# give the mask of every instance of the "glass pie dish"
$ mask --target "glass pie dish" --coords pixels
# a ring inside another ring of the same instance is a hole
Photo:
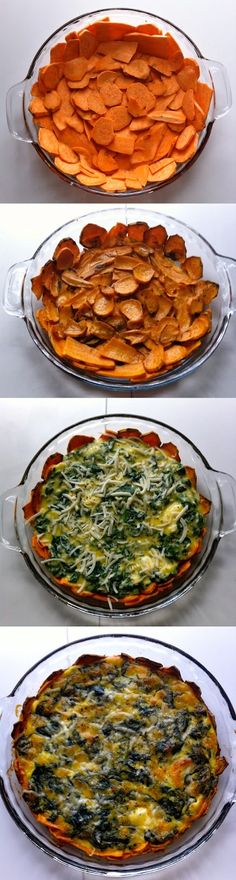
[[[65,429],[52,438],[38,451],[29,464],[18,486],[7,491],[0,499],[0,540],[6,548],[20,552],[37,581],[55,598],[59,599],[68,606],[83,612],[115,619],[132,617],[168,606],[184,595],[198,583],[213,558],[220,539],[226,535],[236,530],[236,481],[230,475],[213,470],[197,447],[180,432],[167,425],[145,417],[120,415],[100,416],[82,421]],[[197,476],[197,487],[199,492],[211,501],[211,509],[207,519],[206,533],[200,551],[193,557],[191,567],[175,580],[168,594],[153,596],[146,594],[142,603],[136,607],[128,607],[120,603],[111,607],[93,594],[82,597],[81,593],[73,594],[68,586],[55,582],[40,558],[33,553],[31,539],[31,530],[24,517],[23,507],[29,501],[31,491],[40,479],[45,459],[56,452],[64,454],[67,449],[69,439],[75,435],[87,435],[97,438],[107,430],[117,431],[125,428],[136,428],[143,433],[154,431],[158,433],[162,442],[172,442],[177,446],[182,463],[195,469]]]
[[[28,671],[15,686],[10,695],[0,699],[0,790],[5,806],[17,825],[35,845],[53,859],[73,867],[83,869],[88,873],[116,877],[142,875],[153,873],[178,862],[207,841],[221,824],[236,800],[236,781],[235,776],[236,766],[235,711],[227,695],[219,682],[202,664],[180,649],[152,638],[122,632],[84,638],[61,647],[43,658]],[[11,765],[11,732],[21,705],[27,697],[35,694],[42,683],[53,672],[71,665],[84,653],[112,656],[122,652],[135,657],[142,656],[168,666],[174,665],[180,672],[183,679],[191,681],[200,687],[203,699],[215,718],[220,749],[229,764],[219,779],[217,790],[207,813],[194,823],[189,830],[166,850],[138,856],[120,863],[83,854],[66,844],[59,847],[55,839],[51,838],[45,826],[39,824],[22,798],[20,787]]]
[[[164,32],[168,31],[178,43],[184,55],[198,61],[200,69],[200,79],[214,89],[214,96],[211,103],[204,130],[200,134],[197,150],[193,158],[189,161],[177,166],[177,170],[170,180],[165,182],[147,184],[144,190],[129,190],[128,197],[142,193],[146,194],[156,190],[179,177],[187,168],[191,167],[203,150],[209,138],[215,120],[223,116],[229,111],[232,102],[230,86],[226,69],[221,63],[205,59],[195,43],[180,29],[170,22],[151,14],[130,9],[107,9],[82,15],[66,23],[55,31],[43,44],[32,61],[25,79],[10,89],[7,96],[7,118],[9,130],[14,137],[31,144],[49,169],[72,186],[76,186],[91,193],[104,194],[99,186],[84,187],[75,178],[56,169],[52,157],[41,148],[37,141],[37,130],[28,108],[30,101],[30,91],[37,78],[39,69],[48,64],[50,49],[58,42],[64,41],[67,34],[74,30],[82,30],[107,15],[111,22],[125,23],[134,27],[147,24],[157,26]],[[105,193],[105,197],[109,196],[123,200],[123,193]]]
[[[218,254],[205,238],[190,227],[173,218],[155,211],[124,206],[110,209],[102,209],[99,219],[108,230],[118,222],[128,224],[143,220],[152,226],[160,223],[166,227],[168,235],[178,234],[185,239],[188,256],[197,255],[201,257],[204,269],[203,277],[220,284],[217,298],[211,303],[212,315],[212,329],[202,340],[200,346],[177,365],[153,378],[135,381],[99,376],[89,371],[61,358],[54,350],[47,335],[37,321],[36,314],[39,304],[31,289],[31,278],[40,273],[44,264],[50,259],[59,241],[65,237],[70,237],[78,242],[82,230],[86,223],[97,221],[97,211],[90,212],[65,224],[54,232],[39,246],[31,259],[13,265],[8,271],[3,298],[3,307],[9,315],[23,318],[31,337],[36,345],[49,361],[67,373],[92,385],[109,390],[126,391],[151,390],[188,376],[196,367],[201,366],[216,349],[225,334],[230,319],[236,310],[236,260]]]

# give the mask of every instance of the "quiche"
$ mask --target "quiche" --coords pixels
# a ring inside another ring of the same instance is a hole
[[[197,492],[195,470],[182,464],[176,445],[162,442],[154,431],[142,435],[138,429],[124,429],[116,433],[109,431],[97,438],[80,435],[71,437],[66,455],[57,452],[46,460],[42,473],[42,479],[32,491],[30,500],[24,507],[24,515],[29,527],[33,551],[51,579],[70,592],[91,603],[98,602],[108,604],[111,610],[124,606],[135,606],[166,593],[175,587],[177,580],[189,570],[194,555],[200,551],[206,529],[206,518],[211,503]]]
[[[200,690],[195,683],[184,681],[175,666],[168,668],[148,659],[122,655],[111,657],[84,655],[69,668],[55,672],[42,684],[37,695],[26,700],[12,734],[14,747],[14,767],[22,789],[23,799],[39,822],[47,826],[52,835],[61,845],[70,844],[90,855],[124,860],[139,854],[163,849],[172,843],[208,810],[217,788],[218,778],[228,764],[220,754],[214,718],[203,701]]]

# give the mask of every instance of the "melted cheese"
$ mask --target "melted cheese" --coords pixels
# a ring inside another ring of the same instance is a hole
[[[118,858],[147,848],[164,847],[189,826],[206,809],[215,791],[218,773],[222,770],[215,728],[207,708],[189,684],[179,679],[173,671],[150,668],[144,663],[123,656],[97,660],[87,666],[87,659],[61,673],[41,688],[30,709],[26,705],[15,731],[15,766],[23,788],[23,796],[33,812],[53,830],[59,829],[72,844],[104,855],[115,852]]]

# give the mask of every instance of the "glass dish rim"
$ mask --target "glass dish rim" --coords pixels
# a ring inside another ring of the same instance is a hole
[[[77,374],[74,369],[69,363],[63,362],[55,352],[48,352],[43,338],[39,340],[35,334],[34,326],[29,318],[25,314],[24,319],[29,333],[35,345],[47,359],[64,372],[72,376],[78,381],[83,381],[93,386],[120,391],[149,391],[182,380],[204,364],[216,350],[221,342],[227,330],[232,315],[230,309],[232,301],[232,289],[231,282],[228,275],[229,291],[229,305],[227,315],[224,316],[220,332],[208,352],[199,353],[197,360],[192,360],[192,354],[184,360],[183,365],[175,366],[168,373],[143,381],[135,381],[123,380],[106,377],[98,377],[86,374]],[[199,232],[193,227],[172,215],[150,209],[147,204],[141,207],[141,211],[148,211],[158,218],[159,215],[182,226],[202,240],[214,255],[223,261],[234,260],[226,255],[219,254],[210,242]],[[43,247],[56,235],[72,223],[81,222],[98,212],[94,209],[61,225],[42,241],[30,259],[29,263],[36,259]],[[124,202],[123,206],[103,207],[102,214],[123,207],[126,211],[139,210],[139,205],[130,205]],[[28,269],[23,280],[23,289]],[[171,376],[174,371],[178,375]]]
[[[128,194],[129,198],[138,195],[143,196],[147,193],[151,193],[159,190],[178,179],[190,168],[194,165],[204,148],[209,139],[215,119],[212,120],[208,122],[202,141],[200,145],[191,159],[185,163],[181,169],[176,171],[172,178],[166,181],[147,185],[143,190],[129,190]],[[43,43],[34,56],[25,77],[25,81],[29,79],[32,75],[37,61],[41,53],[51,39],[53,39],[61,30],[82,20],[90,15],[96,15],[96,13],[111,13],[115,8],[108,7],[83,14],[64,23],[52,33]],[[203,60],[205,60],[200,50],[192,38],[170,20],[149,12],[144,12],[144,10],[119,6],[115,11],[120,12],[124,12],[139,13],[150,16],[174,28],[181,36],[185,37],[194,48],[198,57]],[[69,185],[91,194],[91,192],[102,197],[122,201],[124,193],[103,193],[100,187],[90,187],[79,184],[72,178],[68,178]],[[32,145],[40,157],[51,171],[63,181],[67,181],[67,175],[57,169],[50,157],[46,155],[37,142],[33,141]],[[27,131],[30,133],[25,111],[24,100],[23,102],[23,116]]]
[[[193,442],[182,432],[163,422],[161,422],[156,419],[145,416],[133,414],[131,416],[121,413],[108,413],[80,420],[80,421],[63,429],[48,440],[35,454],[27,466],[21,479],[18,484],[18,488],[25,484],[30,470],[32,466],[42,452],[46,449],[48,445],[56,440],[66,432],[83,425],[115,418],[126,419],[130,418],[154,424],[157,428],[162,427],[181,437],[194,451],[200,458],[206,470],[216,475],[219,472],[211,466],[203,454]],[[35,567],[28,553],[22,549],[22,555],[28,567],[33,575],[49,594],[54,599],[60,601],[68,607],[72,607],[84,614],[92,613],[95,617],[100,614],[110,620],[115,620],[133,618],[148,614],[155,610],[159,611],[154,602],[153,606],[121,609],[114,615],[108,608],[98,610],[81,605],[77,605],[72,595],[65,595],[56,593],[51,584],[47,583],[43,578],[40,572],[35,570]],[[160,606],[161,609],[168,607],[186,595],[196,585],[209,566],[216,552],[220,539],[220,532],[215,536],[206,559],[202,561],[199,571],[192,573],[193,577],[189,583],[182,586],[182,591],[177,595],[171,593],[164,597]],[[220,518],[222,522],[223,510],[223,501],[219,492]],[[20,542],[16,518],[16,506],[15,513],[14,522],[17,538]]]
[[[204,664],[182,649],[160,639],[156,639],[151,636],[136,634],[122,631],[122,632],[98,634],[74,640],[63,645],[48,653],[30,667],[18,681],[6,699],[14,697],[24,680],[42,663],[61,651],[75,645],[96,640],[101,640],[108,635],[111,639],[130,638],[152,643],[175,651],[188,659],[201,669],[214,683],[227,705],[232,719],[236,721],[236,711],[231,701],[223,687],[214,675]],[[17,825],[34,845],[57,862],[61,862],[75,869],[84,870],[86,874],[99,874],[110,877],[122,876],[122,869],[116,866],[113,868],[95,867],[88,865],[75,865],[68,855],[61,853],[55,854],[46,844],[42,844],[30,830],[26,827],[9,800],[4,783],[4,779],[0,775],[0,793],[7,809]],[[171,857],[166,865],[141,866],[133,867],[125,872],[124,876],[136,876],[136,874],[144,875],[148,873],[152,874],[156,871],[172,866],[193,852],[209,840],[216,830],[220,827],[234,803],[233,799],[222,806],[220,814],[208,831],[200,837],[198,841],[187,846],[186,850]]]

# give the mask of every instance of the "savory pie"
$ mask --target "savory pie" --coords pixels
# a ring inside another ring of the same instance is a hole
[[[32,492],[31,499],[24,507],[24,515],[33,531],[31,538],[34,553],[41,561],[51,579],[83,599],[108,603],[111,610],[122,605],[133,606],[143,603],[146,599],[166,593],[176,585],[176,580],[190,568],[193,556],[200,551],[206,529],[206,518],[211,503],[197,492],[196,475],[193,469],[182,464],[176,446],[170,442],[161,444],[159,436],[153,432],[142,434],[136,429],[124,429],[116,434],[108,431],[98,439],[81,435],[71,437],[66,455],[55,453],[44,464],[41,481]]]
[[[123,859],[145,852],[163,849],[174,841],[208,810],[217,788],[218,778],[228,764],[220,754],[214,718],[203,701],[200,690],[195,683],[183,681],[176,667],[165,668],[155,661],[122,655],[113,657],[84,655],[69,668],[55,672],[43,683],[37,695],[26,700],[12,734],[14,743],[14,767],[22,788],[24,800],[39,822],[44,823],[59,844],[70,844],[91,855]]]

